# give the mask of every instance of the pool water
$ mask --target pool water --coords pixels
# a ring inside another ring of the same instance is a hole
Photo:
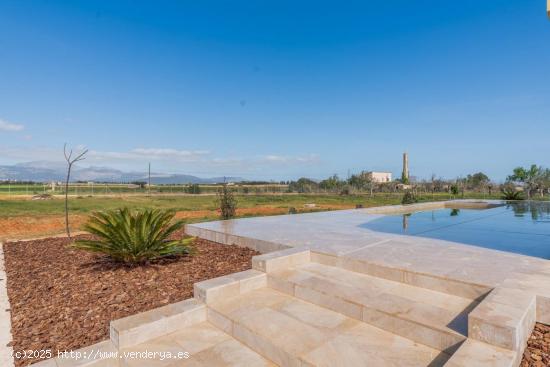
[[[465,209],[442,209],[431,211],[414,212],[402,215],[389,215],[367,222],[361,226],[375,231],[433,238],[463,243],[488,248],[543,258],[550,259],[550,202],[536,202],[524,201],[511,203],[495,208],[479,210]]]

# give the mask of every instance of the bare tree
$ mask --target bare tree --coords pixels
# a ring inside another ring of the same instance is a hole
[[[67,169],[67,174],[65,184],[65,220],[66,230],[68,238],[71,238],[69,224],[69,220],[68,197],[68,192],[70,176],[72,165],[77,162],[85,159],[85,155],[89,151],[86,149],[74,157],[73,156],[73,152],[72,148],[67,154],[67,145],[65,142],[64,147],[64,157],[68,164]]]

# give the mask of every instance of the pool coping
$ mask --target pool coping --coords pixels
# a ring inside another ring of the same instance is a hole
[[[186,233],[217,242],[249,247],[262,253],[266,253],[293,247],[309,249],[319,261],[331,266],[355,260],[358,269],[363,268],[376,275],[444,292],[459,292],[478,299],[480,303],[468,316],[468,338],[516,352],[520,363],[522,353],[536,321],[548,324],[550,320],[550,261],[538,258],[454,242],[399,234],[382,234],[368,230],[358,231],[353,226],[368,215],[385,215],[444,208],[475,209],[488,208],[503,205],[504,201],[482,200],[453,200],[448,201],[347,210],[271,217],[249,218],[186,225]],[[341,239],[342,245],[334,244]],[[315,237],[311,242],[308,235]]]

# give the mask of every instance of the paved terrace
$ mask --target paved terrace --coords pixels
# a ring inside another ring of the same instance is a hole
[[[435,239],[372,231],[360,225],[388,214],[407,213],[412,211],[448,208],[478,209],[499,204],[497,202],[449,201],[445,202],[334,211],[294,215],[285,215],[201,223],[186,226],[187,233],[217,242],[250,247],[262,253],[266,253],[291,247],[305,247],[322,254],[345,258],[363,259],[376,264],[420,273],[424,273],[494,288],[507,279],[530,274],[543,276],[550,273],[550,261],[538,258]]]
[[[253,367],[282,366],[471,367],[517,367],[536,321],[550,324],[550,261],[434,239],[374,232],[359,225],[385,214],[444,208],[483,208],[499,204],[494,202],[454,201],[446,202],[233,220],[186,225],[186,233],[218,242],[250,247],[264,254],[252,259],[253,269],[195,284],[194,298],[111,322],[110,339],[79,350],[89,355],[92,351],[118,352],[119,357],[86,360],[54,359],[39,363],[36,367],[88,366],[101,367],[244,366]],[[188,352],[190,358],[183,360],[158,359],[154,360],[124,357],[121,352]]]
[[[372,231],[360,225],[388,214],[405,213],[413,211],[447,208],[480,209],[500,204],[495,201],[478,202],[462,200],[435,203],[416,204],[312,213],[296,215],[285,215],[210,222],[188,225],[186,230],[189,234],[225,244],[233,244],[250,247],[262,253],[266,253],[291,247],[306,247],[317,253],[344,258],[362,259],[379,265],[438,276],[445,278],[479,284],[493,289],[516,272],[539,273],[544,274],[550,270],[550,261],[537,258],[436,239]]]
[[[512,365],[517,365],[535,321],[550,323],[550,261],[542,259],[436,239],[377,232],[365,228],[360,225],[384,215],[445,208],[481,209],[500,204],[494,201],[475,201],[461,200],[443,202],[302,214],[232,220],[187,225],[187,233],[222,243],[251,247],[262,253],[266,253],[287,248],[306,248],[311,250],[312,261],[348,269],[420,287],[474,299],[480,303],[472,310],[465,310],[468,328],[467,338],[518,352],[517,357]]]

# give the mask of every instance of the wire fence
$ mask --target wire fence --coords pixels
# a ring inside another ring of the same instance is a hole
[[[188,184],[150,185],[152,186],[121,183],[70,183],[68,186],[68,194],[72,196],[99,196],[122,195],[143,195],[166,194],[179,194],[183,195],[192,194],[215,194],[221,185],[206,185],[202,184],[198,185]],[[0,185],[0,196],[19,196],[26,195],[30,196],[39,195],[65,195],[65,184],[61,183],[4,183]],[[270,184],[268,185],[231,185],[232,189],[237,193],[242,194],[283,193],[288,191],[288,185],[276,184]]]

